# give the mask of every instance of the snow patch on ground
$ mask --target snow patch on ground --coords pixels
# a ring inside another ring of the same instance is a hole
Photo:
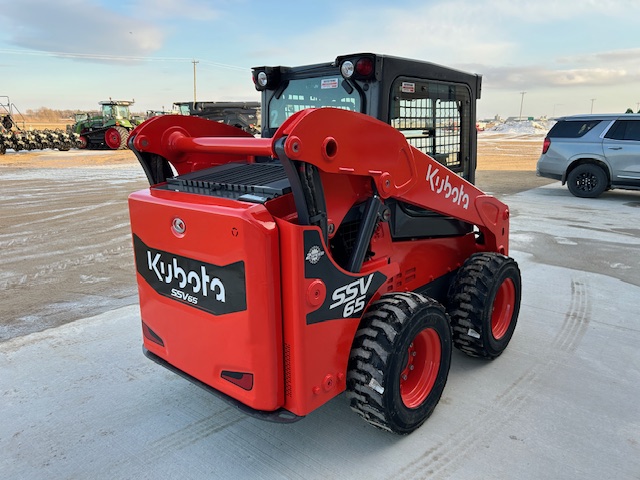
[[[544,136],[556,122],[553,120],[538,119],[540,120],[514,121],[508,121],[494,126],[485,130],[485,132],[512,135],[539,135]]]

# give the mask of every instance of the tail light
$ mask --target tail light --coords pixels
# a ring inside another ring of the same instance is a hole
[[[362,77],[370,77],[374,70],[374,66],[373,61],[370,57],[363,57],[356,62],[355,69],[356,74]]]
[[[551,141],[549,137],[545,137],[543,144],[542,154],[546,154],[550,147],[551,143]]]
[[[161,337],[154,332],[146,323],[142,322],[143,336],[152,342],[164,347],[164,343]]]

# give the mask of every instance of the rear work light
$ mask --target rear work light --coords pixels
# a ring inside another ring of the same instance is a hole
[[[355,70],[354,64],[350,61],[345,61],[341,66],[341,73],[343,77],[347,79],[351,77],[353,74]]]
[[[281,77],[280,67],[263,67],[261,68],[254,68],[252,75],[255,88],[259,91],[266,90],[264,89],[275,90],[279,86]]]
[[[266,87],[268,82],[267,80],[267,76],[265,72],[259,72],[256,79],[257,83],[260,87]]]
[[[546,154],[550,147],[551,143],[551,142],[550,138],[546,137],[545,138],[543,144],[542,154]]]

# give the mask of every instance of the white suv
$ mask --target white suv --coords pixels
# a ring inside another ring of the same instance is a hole
[[[592,114],[561,117],[548,133],[544,141],[542,153],[537,163],[537,175],[560,180],[567,185],[570,192],[577,197],[597,197],[606,190],[616,188],[640,190],[640,114],[598,115]]]

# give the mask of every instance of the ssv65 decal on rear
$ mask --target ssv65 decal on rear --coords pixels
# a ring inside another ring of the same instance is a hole
[[[226,266],[220,266],[181,256],[147,246],[138,236],[134,235],[134,246],[137,271],[156,292],[162,295],[211,313],[218,315],[246,310],[246,294],[244,262],[240,261]]]

